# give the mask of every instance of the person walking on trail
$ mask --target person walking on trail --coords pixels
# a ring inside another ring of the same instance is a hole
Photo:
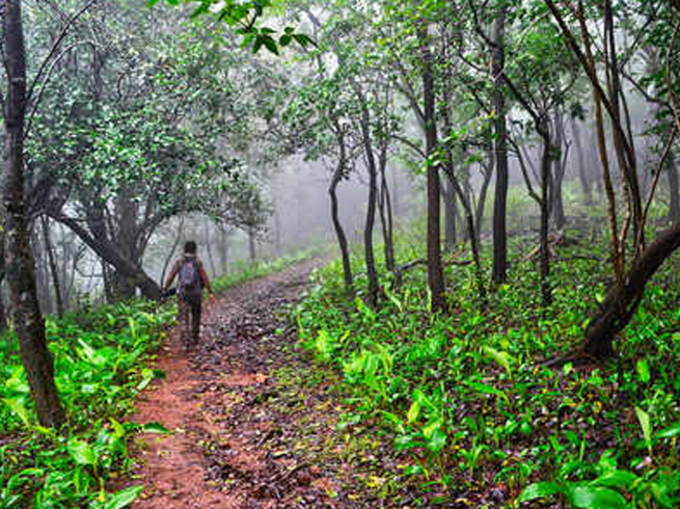
[[[183,256],[177,260],[167,278],[163,290],[167,291],[177,276],[178,280],[177,287],[178,309],[178,317],[181,341],[185,350],[198,343],[200,331],[202,300],[204,286],[208,291],[212,299],[216,298],[202,262],[196,253],[197,247],[195,241],[186,241]]]

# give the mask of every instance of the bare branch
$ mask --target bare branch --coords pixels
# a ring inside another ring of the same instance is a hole
[[[71,17],[62,29],[48,54],[41,64],[37,73],[30,87],[26,98],[27,102],[30,102],[37,86],[47,69],[49,63],[56,53],[71,27],[77,20],[81,16],[95,4],[97,0],[91,0]]]

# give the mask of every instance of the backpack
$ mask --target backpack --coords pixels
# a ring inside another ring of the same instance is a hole
[[[182,262],[178,275],[178,291],[183,292],[200,290],[202,287],[202,278],[198,266],[197,260],[193,258],[185,258]]]

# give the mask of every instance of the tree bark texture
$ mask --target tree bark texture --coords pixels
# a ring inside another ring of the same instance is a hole
[[[678,171],[675,160],[671,159],[667,167],[667,172],[669,184],[669,190],[670,194],[669,201],[669,219],[671,223],[677,223],[680,219],[680,202],[679,198],[680,186],[678,180]]]
[[[64,312],[64,308],[62,296],[61,285],[59,279],[59,272],[55,257],[50,235],[50,228],[48,220],[45,216],[42,216],[42,222],[43,238],[48,258],[49,266],[55,298],[56,309],[58,317],[62,319]]]
[[[362,92],[357,86],[355,89],[361,105],[361,119],[360,123],[369,179],[369,189],[364,234],[364,246],[366,267],[369,286],[368,295],[369,304],[373,307],[378,306],[379,288],[377,270],[375,262],[373,239],[373,235],[377,205],[378,191],[378,170],[373,147],[371,131],[369,106],[366,102]]]
[[[441,184],[442,196],[444,204],[444,209],[445,217],[444,221],[445,235],[444,234],[446,248],[450,251],[453,250],[457,242],[456,219],[456,197],[451,183],[448,180]]]
[[[348,293],[353,296],[354,289],[353,286],[353,278],[350,258],[348,241],[340,220],[339,209],[339,201],[337,195],[337,188],[342,178],[342,175],[344,162],[340,162],[336,167],[328,190],[331,202],[331,216],[333,225],[338,241],[342,260],[345,288]]]
[[[496,167],[496,180],[493,217],[493,250],[494,254],[492,274],[493,283],[500,284],[505,283],[507,276],[507,208],[508,178],[507,132],[505,106],[505,94],[501,85],[502,81],[500,76],[504,71],[505,50],[504,41],[504,34],[506,11],[506,7],[502,7],[500,12],[494,23],[493,41],[494,45],[491,52],[492,64],[492,70],[495,82],[492,100],[495,114],[493,125],[495,137],[494,144]]]
[[[382,228],[384,247],[385,264],[388,271],[394,272],[396,268],[394,241],[394,230],[393,221],[394,217],[392,212],[391,197],[386,174],[387,162],[387,154],[386,147],[381,147],[379,167],[380,169],[379,208]]]
[[[441,257],[440,212],[440,190],[439,167],[438,163],[428,160],[426,169],[427,175],[427,255],[428,283],[432,301],[432,312],[445,311],[446,306],[445,295],[445,288]],[[424,123],[426,142],[426,153],[428,158],[434,155],[438,145],[435,106],[436,101],[434,83],[433,58],[428,46],[427,26],[419,26],[418,34],[422,64],[422,73],[424,108]]]
[[[39,422],[45,427],[57,427],[65,423],[65,415],[55,386],[53,360],[47,346],[44,323],[37,299],[34,262],[30,246],[24,196],[24,167],[23,150],[24,126],[27,102],[26,65],[20,0],[8,0],[3,3],[4,11],[3,21],[4,52],[8,83],[5,105],[5,145],[4,200],[6,231],[6,264],[11,314],[19,343],[20,353],[34,401]]]

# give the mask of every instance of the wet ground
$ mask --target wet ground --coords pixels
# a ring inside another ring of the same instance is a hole
[[[309,285],[309,274],[319,262],[309,261],[283,272],[236,287],[208,305],[204,313],[201,342],[191,353],[183,354],[176,331],[159,354],[156,366],[168,375],[143,394],[134,420],[138,422],[159,421],[173,432],[169,436],[147,435],[138,439],[136,456],[138,467],[130,483],[144,483],[145,490],[132,509],[304,508],[379,507],[382,503],[368,501],[362,490],[368,475],[356,468],[358,446],[363,451],[378,447],[337,431],[338,416],[343,411],[326,372],[315,368],[312,359],[296,347],[297,333],[286,314]],[[374,461],[373,452],[363,452],[360,461]],[[377,479],[368,479],[369,483],[381,483]]]

